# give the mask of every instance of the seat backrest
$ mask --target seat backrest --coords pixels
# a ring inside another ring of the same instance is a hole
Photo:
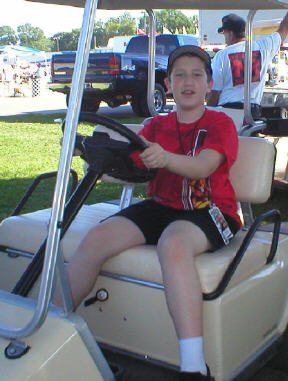
[[[239,136],[239,149],[237,158],[230,171],[230,179],[236,194],[237,200],[241,202],[262,203],[267,201],[271,193],[274,170],[275,149],[273,144],[269,141],[263,138],[253,137],[247,137]]]
[[[205,107],[209,109],[215,111],[223,112],[230,117],[233,121],[238,132],[243,126],[244,116],[244,110],[242,109],[237,109],[227,108],[220,106],[213,107],[211,106],[207,106]]]

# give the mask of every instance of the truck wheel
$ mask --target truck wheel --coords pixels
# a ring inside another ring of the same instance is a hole
[[[131,104],[133,112],[137,115],[142,117],[147,117],[151,116],[151,114],[148,107],[147,100],[147,96],[145,91],[144,93],[140,94],[139,94],[132,99]],[[163,112],[166,105],[166,96],[165,91],[162,85],[158,83],[155,84],[154,100],[155,108],[157,113]]]
[[[82,100],[81,109],[82,112],[94,112],[96,113],[98,111],[101,101],[96,101],[92,99],[87,99],[83,98]],[[66,104],[68,108],[69,100],[69,95],[71,94],[67,94],[66,97]]]
[[[84,98],[82,99],[81,112],[92,112],[96,113],[98,110],[100,105],[100,101],[96,101],[92,99],[86,99]]]
[[[141,100],[139,99],[142,97],[138,96],[134,96],[131,101],[131,106],[134,113],[135,114],[138,116],[143,116],[142,113],[142,111],[140,105]]]

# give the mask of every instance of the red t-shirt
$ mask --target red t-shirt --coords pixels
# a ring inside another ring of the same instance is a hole
[[[207,109],[201,119],[193,123],[179,123],[176,117],[176,113],[172,112],[164,116],[157,116],[150,120],[138,134],[143,136],[149,141],[158,143],[167,151],[177,154],[184,154],[188,156],[196,156],[202,149],[212,149],[224,155],[225,159],[223,162],[209,178],[198,180],[186,178],[163,169],[158,169],[157,173],[154,179],[148,183],[147,192],[148,196],[154,200],[162,204],[173,208],[189,210],[198,209],[206,207],[211,203],[216,204],[222,212],[229,215],[241,224],[237,211],[235,193],[229,179],[229,171],[236,158],[238,149],[238,139],[236,129],[232,119],[222,112],[218,112]],[[138,165],[143,163],[133,155]]]

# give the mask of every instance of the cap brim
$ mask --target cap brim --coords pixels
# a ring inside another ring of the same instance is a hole
[[[206,65],[210,70],[212,74],[211,63],[211,59],[208,53],[202,49],[198,46],[190,45],[183,45],[183,46],[176,48],[170,55],[168,61],[168,72],[174,63],[176,59],[185,54],[191,54],[197,56],[205,62]]]
[[[218,33],[223,34],[224,30],[223,27],[219,27],[221,28],[218,28]]]

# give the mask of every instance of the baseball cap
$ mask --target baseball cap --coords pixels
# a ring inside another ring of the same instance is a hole
[[[246,23],[244,19],[239,16],[235,14],[232,13],[227,15],[222,18],[222,27],[219,27],[217,32],[222,34],[225,31],[223,30],[228,30],[232,31],[236,33],[241,33],[245,32],[245,27]]]
[[[199,47],[195,45],[184,45],[179,47],[178,47],[170,53],[168,60],[168,64],[167,67],[168,73],[170,73],[172,69],[172,67],[176,59],[184,55],[190,54],[199,57],[205,64],[206,68],[212,76],[211,59],[209,55],[206,51]]]

